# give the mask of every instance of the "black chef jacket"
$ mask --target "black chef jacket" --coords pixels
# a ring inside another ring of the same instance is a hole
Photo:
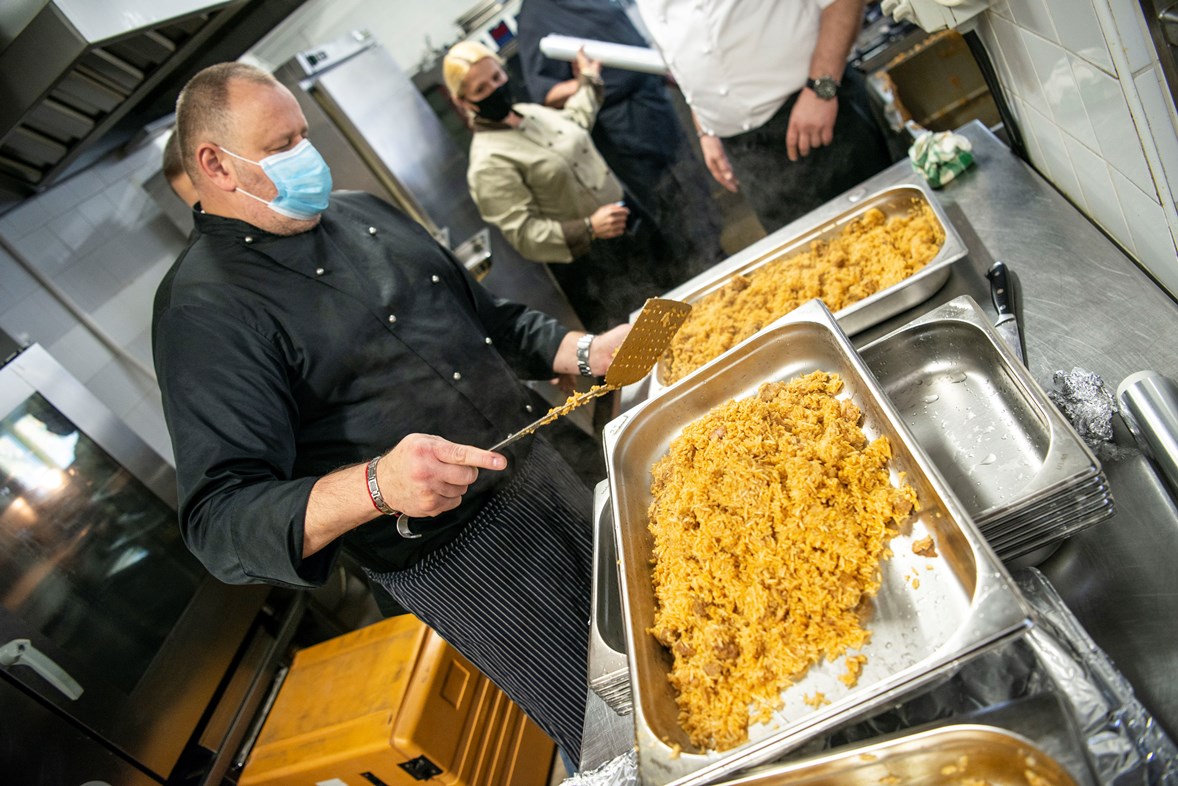
[[[229,583],[263,582],[302,587],[323,583],[340,541],[306,559],[301,558],[304,518],[309,492],[319,476],[387,451],[412,431],[486,448],[534,419],[521,378],[549,378],[556,350],[567,329],[543,314],[491,296],[420,226],[379,199],[366,194],[337,192],[316,228],[294,236],[275,236],[241,221],[197,213],[191,241],[158,287],[153,318],[153,352],[177,464],[181,527],[187,544],[215,576]],[[532,443],[526,438],[505,450],[509,467],[501,473],[482,469],[457,510],[414,523],[421,539],[402,540],[390,518],[380,516],[343,537],[365,566],[379,571],[403,569],[452,538],[528,456]]]
[[[541,104],[553,86],[573,77],[571,63],[550,58],[540,52],[539,41],[547,34],[557,34],[643,47],[650,46],[615,0],[524,0],[517,21],[521,65],[527,89],[533,101]],[[606,93],[592,133],[596,146],[609,161],[612,149],[630,155],[643,155],[665,162],[674,160],[682,131],[661,76],[610,67],[601,69]],[[627,184],[632,190],[638,186]]]

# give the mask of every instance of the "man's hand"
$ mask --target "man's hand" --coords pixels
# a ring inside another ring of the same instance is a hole
[[[731,166],[720,138],[710,135],[701,135],[700,144],[706,166],[716,181],[729,191],[734,193],[738,192],[739,184]]]
[[[461,498],[478,477],[478,469],[501,470],[506,467],[506,460],[502,455],[467,445],[453,443],[440,437],[422,434],[409,434],[381,459],[377,469],[379,486],[386,501],[391,507],[414,518],[431,517],[455,508],[460,504]]]
[[[626,222],[630,212],[628,207],[615,203],[611,203],[598,208],[590,217],[594,237],[600,239],[610,239],[620,236],[625,230]]]
[[[601,377],[605,375],[619,347],[631,328],[631,324],[625,323],[597,336],[590,345],[589,358],[589,366],[594,376]]]
[[[800,156],[807,156],[814,149],[831,144],[838,110],[838,98],[826,100],[818,97],[809,87],[804,87],[801,91],[791,113],[786,138],[788,158],[792,161],[797,161]]]

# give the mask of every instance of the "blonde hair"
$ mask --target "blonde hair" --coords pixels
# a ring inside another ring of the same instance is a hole
[[[462,98],[461,86],[471,67],[482,60],[490,58],[502,66],[504,61],[494,52],[484,45],[473,41],[463,41],[454,45],[447,53],[443,60],[442,72],[445,85],[454,98]]]

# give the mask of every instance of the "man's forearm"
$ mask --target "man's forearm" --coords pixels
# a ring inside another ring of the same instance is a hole
[[[809,77],[829,76],[839,79],[845,70],[850,51],[861,29],[865,4],[865,0],[837,0],[822,11],[817,42],[811,60]]]
[[[379,516],[367,493],[367,464],[359,464],[335,471],[320,478],[312,488],[308,500],[304,523],[303,550],[302,556],[306,558],[317,552],[345,533]]]

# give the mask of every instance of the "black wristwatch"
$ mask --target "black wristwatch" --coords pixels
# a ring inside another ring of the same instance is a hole
[[[838,81],[832,76],[819,76],[821,77],[808,79],[805,85],[813,90],[818,97],[825,100],[830,100],[837,97],[840,85]]]

